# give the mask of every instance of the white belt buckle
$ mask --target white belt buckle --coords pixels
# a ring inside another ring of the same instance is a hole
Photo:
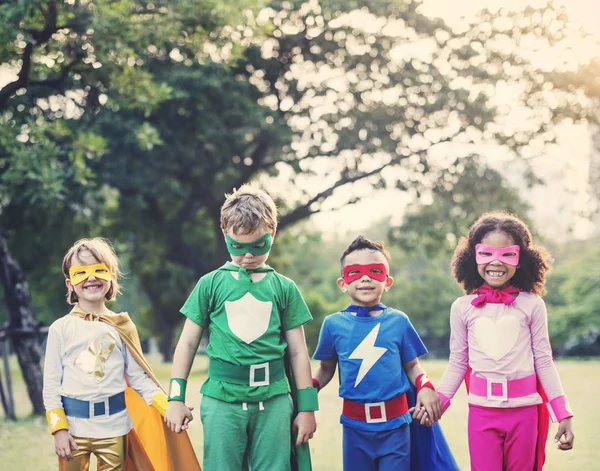
[[[269,363],[265,361],[265,363],[250,365],[249,382],[249,386],[265,386],[270,384],[270,376]],[[260,381],[255,380],[256,371],[264,368],[265,372],[265,376],[264,380]]]
[[[90,418],[99,417],[107,417],[110,415],[109,406],[109,399],[108,397],[103,400],[99,401],[89,401],[89,414]],[[101,404],[99,403],[104,403],[104,413],[100,414],[95,414],[95,407],[94,409],[95,404]]]
[[[379,423],[386,422],[387,420],[385,405],[385,402],[381,402],[373,403],[368,403],[364,404],[365,409],[366,421],[368,423]],[[381,418],[371,418],[371,408],[379,408],[381,413]]]
[[[503,402],[508,400],[507,382],[507,378],[486,378],[487,390],[487,400],[498,401]],[[492,385],[501,383],[502,387],[502,395],[492,395]]]

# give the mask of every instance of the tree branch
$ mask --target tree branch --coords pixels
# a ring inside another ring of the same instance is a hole
[[[302,205],[295,208],[290,212],[281,217],[277,227],[281,230],[287,226],[291,225],[300,220],[308,217],[313,214],[320,212],[320,208],[315,209],[311,209],[311,206],[316,203],[320,202],[332,195],[335,190],[340,187],[347,184],[356,182],[377,174],[384,170],[388,166],[392,165],[392,161],[378,168],[371,171],[350,177],[346,176],[342,176],[336,183],[327,189],[319,193]]]
[[[252,164],[241,168],[240,174],[237,180],[233,183],[232,188],[237,188],[248,181],[250,177],[263,167],[263,162],[271,147],[269,136],[266,132],[261,132],[255,141],[256,145],[250,157],[252,160]]]
[[[28,41],[21,56],[21,68],[18,74],[18,79],[8,84],[0,90],[0,110],[7,108],[8,101],[18,90],[28,85],[31,66],[31,60],[34,48],[34,44]],[[57,30],[57,9],[56,0],[48,0],[48,8],[44,13],[45,21],[44,29],[31,32],[31,37],[35,40],[37,47],[48,41]]]

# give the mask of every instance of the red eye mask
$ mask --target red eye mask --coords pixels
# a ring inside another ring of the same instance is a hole
[[[520,247],[516,245],[498,248],[494,248],[480,243],[475,246],[476,254],[476,264],[486,264],[496,260],[511,266],[517,266],[519,262]]]
[[[387,273],[385,264],[377,263],[369,264],[363,265],[357,264],[345,266],[343,270],[343,278],[345,283],[349,284],[361,278],[365,275],[372,279],[379,281],[385,281],[387,278]]]

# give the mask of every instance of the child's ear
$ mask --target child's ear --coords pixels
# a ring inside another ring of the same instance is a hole
[[[347,289],[346,284],[343,278],[338,278],[336,284],[337,282],[337,286],[341,289],[340,290],[345,293],[347,292]]]
[[[393,277],[389,276],[387,276],[385,283],[385,291],[389,290],[393,284],[394,282],[394,281]]]

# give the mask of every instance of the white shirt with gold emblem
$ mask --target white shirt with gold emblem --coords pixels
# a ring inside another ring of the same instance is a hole
[[[161,391],[135,360],[115,329],[106,323],[87,321],[78,316],[66,315],[53,323],[49,328],[44,368],[43,398],[46,411],[63,407],[61,396],[70,397],[86,401],[101,401],[125,390],[127,386],[126,379],[150,406],[152,397]],[[66,416],[72,436],[90,438],[106,438],[122,436],[128,433],[133,425],[126,409],[115,414],[86,419]]]

